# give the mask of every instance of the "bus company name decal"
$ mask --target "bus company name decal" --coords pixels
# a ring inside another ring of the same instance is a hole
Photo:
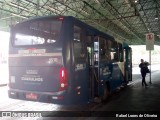
[[[26,70],[26,75],[23,75],[21,78],[21,80],[28,81],[35,81],[42,82],[43,80],[43,78],[39,75],[38,74],[38,70]]]
[[[25,76],[21,77],[21,80],[28,81],[33,81],[42,82],[43,80],[43,78],[42,77],[32,76]]]

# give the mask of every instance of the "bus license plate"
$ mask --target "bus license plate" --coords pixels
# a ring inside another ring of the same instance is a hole
[[[38,96],[37,94],[33,93],[26,93],[26,98],[32,100],[37,100]]]

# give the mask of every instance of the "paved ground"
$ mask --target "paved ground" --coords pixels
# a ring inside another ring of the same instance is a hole
[[[138,74],[133,74],[133,82],[130,84],[129,84],[127,88],[123,89],[110,97],[110,98],[107,102],[100,104],[95,107],[95,109],[89,109],[91,110],[85,113],[87,114],[84,114],[84,111],[78,115],[76,116],[81,116],[82,114],[82,117],[64,117],[60,118],[60,117],[51,118],[47,117],[43,119],[47,120],[54,119],[54,120],[59,119],[64,120],[62,119],[69,120],[73,119],[72,120],[76,119],[81,120],[85,119],[86,120],[130,120],[134,119],[142,120],[140,119],[147,120],[145,119],[154,120],[160,120],[160,70],[153,70],[152,73],[151,80],[152,84],[148,83],[150,82],[149,74],[147,75],[146,80],[149,86],[147,87],[142,87],[141,82],[141,78],[140,73]],[[83,117],[83,115],[86,115],[87,116],[88,114],[92,116],[93,117]]]
[[[133,84],[129,85],[126,89],[113,96],[108,102],[103,104],[98,108],[95,110],[98,111],[99,116],[107,116],[107,118],[107,120],[109,116],[113,116],[117,114],[120,114],[116,116],[120,116],[118,118],[114,117],[110,118],[112,120],[116,119],[117,120],[121,119],[123,113],[125,119],[130,120],[132,116],[135,119],[140,119],[140,114],[143,119],[160,119],[160,71],[154,71],[152,74],[152,78],[151,80],[152,84],[149,84],[149,74],[146,78],[146,80],[149,86],[147,87],[142,87],[140,79],[135,80]],[[94,117],[95,120],[106,119],[106,118],[100,117]],[[102,111],[104,112],[99,112]],[[127,116],[124,115],[126,115],[127,113]]]

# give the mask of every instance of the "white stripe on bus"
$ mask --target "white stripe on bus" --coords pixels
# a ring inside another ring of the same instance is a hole
[[[62,55],[62,53],[44,53],[42,54],[10,54],[9,57],[24,57],[37,56],[47,56],[45,57],[50,56],[55,56],[53,57],[57,56],[55,57],[61,57]]]

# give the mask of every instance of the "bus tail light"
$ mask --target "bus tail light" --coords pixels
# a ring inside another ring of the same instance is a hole
[[[67,72],[65,68],[61,68],[60,71],[60,91],[66,90],[68,86],[68,83]]]

